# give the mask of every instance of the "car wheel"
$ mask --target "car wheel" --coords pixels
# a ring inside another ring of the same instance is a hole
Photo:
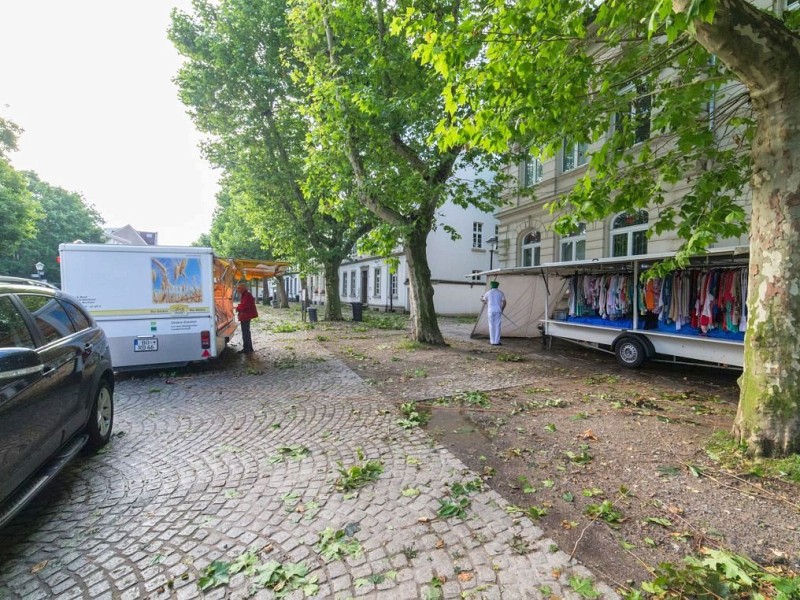
[[[113,423],[114,412],[113,401],[113,392],[110,384],[106,381],[102,380],[96,393],[89,421],[86,430],[88,434],[89,438],[88,446],[92,449],[97,449],[106,445],[110,439]]]
[[[641,341],[634,337],[624,337],[618,341],[615,347],[615,353],[619,363],[624,366],[630,368],[639,368],[645,361],[647,356],[645,348]]]

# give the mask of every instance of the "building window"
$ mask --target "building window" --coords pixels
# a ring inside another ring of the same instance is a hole
[[[342,276],[342,294],[343,296],[347,296],[347,291],[348,273],[343,271]]]
[[[381,297],[381,283],[382,270],[379,266],[373,269],[373,295],[376,299]]]
[[[586,231],[586,223],[580,223],[570,235],[562,237],[560,249],[560,261],[576,261],[585,259]]]
[[[390,292],[392,298],[398,298],[398,274],[394,273],[390,275]]]
[[[523,187],[530,187],[542,181],[543,175],[543,168],[541,160],[533,155],[529,155],[524,161],[523,166],[523,179],[522,183]]]
[[[473,269],[472,272],[472,278],[471,276],[472,281],[480,281],[481,277],[477,274],[481,272],[482,271]]]
[[[540,264],[541,240],[541,233],[537,231],[528,233],[523,239],[521,248],[522,266],[536,266]]]
[[[569,139],[565,139],[563,143],[562,154],[562,172],[566,172],[574,169],[586,163],[588,159],[587,152],[588,146],[584,143],[579,143]]]
[[[353,271],[351,272],[350,283],[350,296],[355,298],[356,294],[357,272],[358,271]]]
[[[479,222],[473,222],[473,237],[472,248],[482,248],[483,236],[483,223]]]
[[[651,106],[652,98],[644,84],[639,84],[635,86],[629,86],[624,90],[624,94],[635,94],[628,104],[626,111],[617,113],[615,117],[615,128],[623,128],[628,130],[623,132],[625,137],[620,143],[622,148],[627,148],[649,139],[651,131]]]
[[[647,254],[647,231],[649,219],[649,213],[643,209],[638,211],[622,213],[615,217],[611,225],[611,257],[619,257]]]

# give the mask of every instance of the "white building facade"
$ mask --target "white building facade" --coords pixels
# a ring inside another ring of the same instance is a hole
[[[474,207],[462,208],[448,201],[438,210],[437,221],[441,224],[446,224],[456,230],[461,238],[452,240],[450,234],[440,226],[429,234],[427,253],[434,290],[434,299],[437,315],[478,315],[481,305],[480,298],[485,290],[485,278],[469,274],[488,270],[496,260],[495,245],[498,232],[498,222],[492,213],[485,213]],[[339,269],[339,296],[343,303],[360,302],[364,307],[381,311],[409,312],[409,278],[407,262],[401,248],[389,259],[371,256],[354,256]],[[392,270],[391,264],[396,262],[397,268]]]

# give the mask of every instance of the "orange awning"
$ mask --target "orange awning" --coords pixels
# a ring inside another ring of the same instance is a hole
[[[273,261],[250,259],[233,259],[219,258],[215,257],[215,262],[217,262],[237,280],[265,279],[285,274],[291,265],[291,263],[282,261]]]

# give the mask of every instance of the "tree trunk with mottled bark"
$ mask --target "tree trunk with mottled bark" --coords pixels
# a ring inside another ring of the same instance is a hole
[[[340,279],[339,276],[339,269],[342,261],[338,260],[324,263],[325,292],[325,307],[324,318],[328,321],[343,321],[341,300],[339,294]]]
[[[738,439],[746,443],[751,454],[761,456],[779,456],[800,452],[800,38],[779,21],[743,0],[719,0],[713,23],[696,22],[696,39],[708,50],[716,55],[748,88],[757,120],[757,131],[751,150],[753,166],[748,307],[748,324],[745,341],[744,372],[740,379],[740,402],[733,430]],[[673,7],[679,12],[686,10],[691,0],[673,0]]]
[[[407,236],[404,242],[404,252],[408,263],[411,323],[413,339],[420,342],[437,345],[446,345],[438,325],[434,302],[434,292],[431,280],[431,273],[427,256],[427,240],[428,230],[421,232],[415,232]]]
[[[276,276],[277,283],[276,288],[276,292],[279,303],[279,308],[289,308],[289,301],[285,286],[285,281],[283,276]]]

